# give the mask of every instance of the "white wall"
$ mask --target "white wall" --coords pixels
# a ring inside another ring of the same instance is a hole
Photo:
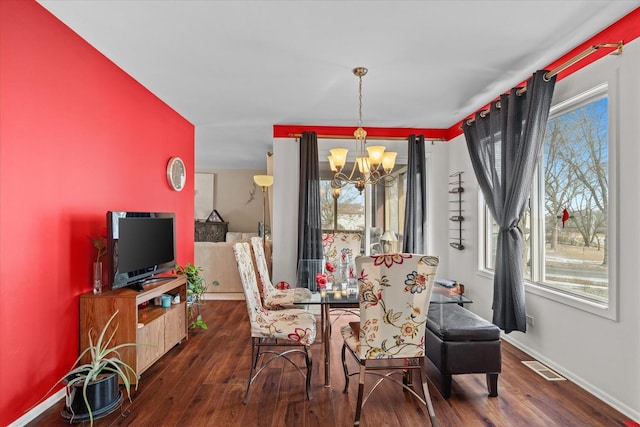
[[[273,273],[272,282],[285,281],[294,286],[296,281],[297,247],[298,204],[299,184],[299,143],[294,139],[275,139],[273,145],[273,174],[274,178],[273,191],[273,225],[272,229],[273,241]]]
[[[200,173],[214,173],[214,195],[213,206],[219,213],[224,221],[228,222],[228,231],[253,232],[258,233],[258,222],[263,220],[262,201],[262,189],[255,185],[253,179],[253,175],[266,174],[265,170],[244,169],[226,170],[199,170]],[[266,222],[269,223],[269,217]]]
[[[557,83],[553,99],[563,98],[569,91],[586,89],[604,80],[609,80],[610,108],[615,114],[610,133],[618,147],[617,157],[610,162],[618,167],[610,172],[610,183],[617,183],[618,200],[616,206],[618,230],[616,250],[618,256],[610,261],[610,268],[617,272],[618,298],[618,315],[615,321],[549,299],[528,289],[526,293],[527,313],[535,317],[535,326],[530,326],[526,334],[515,332],[508,334],[505,338],[635,420],[640,421],[640,295],[638,250],[640,231],[638,216],[640,209],[639,185],[640,145],[640,40],[625,46],[622,56],[608,56]],[[492,319],[491,300],[493,289],[493,280],[478,272],[478,188],[466,149],[465,138],[461,136],[448,143],[448,170],[441,172],[439,164],[447,160],[447,155],[437,145],[428,158],[435,174],[431,178],[430,199],[442,203],[447,197],[435,192],[446,192],[448,173],[463,170],[465,183],[464,222],[465,251],[458,251],[450,247],[437,230],[448,227],[447,215],[443,212],[431,216],[434,245],[432,252],[448,258],[448,270],[441,269],[439,276],[447,276],[465,284],[465,291],[475,302],[467,307],[487,319]]]
[[[448,278],[450,260],[448,254],[448,229],[450,225],[448,219],[450,215],[449,208],[448,179],[442,179],[455,172],[449,168],[450,143],[441,142],[433,144],[428,144],[425,148],[427,160],[427,207],[428,217],[426,250],[427,254],[438,256],[440,260],[437,273],[437,278]]]

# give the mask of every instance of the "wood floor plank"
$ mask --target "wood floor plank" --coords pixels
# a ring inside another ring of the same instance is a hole
[[[331,341],[331,388],[324,387],[323,347],[320,338],[312,346],[312,400],[306,401],[304,394],[304,379],[289,363],[275,362],[264,371],[252,386],[248,404],[242,403],[247,382],[250,360],[250,329],[245,301],[207,301],[201,312],[209,329],[190,331],[188,340],[175,347],[143,373],[138,390],[133,393],[133,403],[122,406],[131,413],[125,418],[117,411],[95,422],[96,427],[123,426],[182,427],[186,426],[245,427],[249,426],[282,427],[328,427],[352,425],[357,394],[357,376],[353,377],[347,394],[343,393],[344,381],[340,359],[341,341],[339,327],[354,318],[344,317],[334,323]],[[569,381],[548,382],[520,362],[534,359],[503,341],[503,371],[499,379],[499,397],[489,398],[484,374],[453,376],[452,395],[448,400],[441,397],[439,386],[440,377],[434,366],[428,361],[426,375],[439,426],[489,427],[494,426],[561,427],[574,426],[607,427],[624,426],[623,421],[628,418]],[[429,425],[426,409],[414,398],[389,382],[380,386],[365,407],[361,425],[365,427]],[[27,425],[42,427],[66,425],[60,415],[62,400]],[[351,369],[357,369],[357,365],[350,360]]]

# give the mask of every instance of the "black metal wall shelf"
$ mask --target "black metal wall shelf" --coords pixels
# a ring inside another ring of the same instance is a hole
[[[457,227],[450,229],[450,246],[459,250],[464,250],[464,247],[462,234],[463,228],[462,226],[464,219],[462,207],[462,197],[464,190],[462,176],[463,172],[457,172],[450,175],[449,190],[450,199],[449,197],[450,208],[449,212],[454,214],[448,218],[452,223],[457,223]]]

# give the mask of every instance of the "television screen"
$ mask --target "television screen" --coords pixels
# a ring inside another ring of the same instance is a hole
[[[152,279],[154,275],[174,269],[176,264],[175,243],[175,217],[174,213],[109,211],[107,215],[107,260],[109,277],[108,281],[112,289],[133,285],[140,289],[140,285]]]

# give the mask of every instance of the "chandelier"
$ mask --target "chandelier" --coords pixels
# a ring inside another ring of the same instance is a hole
[[[353,72],[359,79],[359,115],[358,128],[354,131],[355,143],[355,160],[348,175],[349,168],[345,168],[347,159],[348,149],[344,148],[337,148],[329,150],[331,154],[328,158],[331,170],[334,174],[331,185],[334,189],[343,187],[351,183],[361,192],[367,184],[389,186],[393,184],[395,177],[390,174],[395,164],[397,152],[385,152],[385,146],[366,146],[366,139],[367,133],[362,127],[362,78],[369,71],[364,67],[353,68]]]

